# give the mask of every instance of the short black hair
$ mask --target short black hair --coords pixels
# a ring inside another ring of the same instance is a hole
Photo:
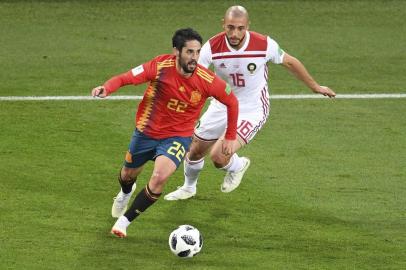
[[[191,28],[184,28],[176,31],[172,39],[172,43],[174,48],[176,48],[180,51],[181,51],[187,41],[196,40],[200,42],[201,45],[202,43],[202,38],[198,32]]]

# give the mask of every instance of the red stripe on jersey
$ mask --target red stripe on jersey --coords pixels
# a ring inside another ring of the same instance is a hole
[[[264,35],[254,32],[249,32],[250,34],[250,41],[247,48],[246,47],[245,51],[266,51],[267,49],[267,37]]]
[[[227,46],[225,39],[225,34],[226,33],[222,32],[211,38],[209,41],[212,53],[212,54],[224,52],[230,52],[230,51]]]
[[[251,58],[260,57],[264,57],[267,55],[265,54],[252,54],[248,55],[225,55],[215,56],[211,58],[214,60],[218,59],[231,58]]]

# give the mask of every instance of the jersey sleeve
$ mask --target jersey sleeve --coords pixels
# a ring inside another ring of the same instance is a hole
[[[211,50],[210,43],[208,40],[202,47],[201,49],[199,58],[198,63],[206,68],[208,68],[212,62],[212,54]]]
[[[283,58],[285,53],[280,47],[278,43],[276,41],[269,37],[267,37],[267,51],[266,53],[267,61],[269,61],[275,64],[280,64],[283,62]]]
[[[236,139],[237,122],[238,118],[239,104],[237,99],[232,91],[230,86],[220,78],[216,76],[211,85],[210,95],[222,103],[227,107],[227,129],[225,135],[225,139],[232,140]]]
[[[116,91],[121,87],[128,85],[136,85],[144,83],[153,80],[155,77],[157,66],[155,59],[145,63],[134,68],[129,71],[119,75],[113,77],[104,83],[104,86],[106,90],[108,95]]]

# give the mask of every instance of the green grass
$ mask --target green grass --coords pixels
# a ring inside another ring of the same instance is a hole
[[[1,269],[126,269],[141,265],[144,269],[402,269],[405,265],[403,258],[405,251],[405,181],[406,171],[404,164],[406,120],[398,117],[405,105],[405,100],[347,100],[287,101],[273,101],[273,114],[266,126],[253,143],[241,152],[252,159],[252,165],[239,189],[229,194],[222,194],[219,189],[223,174],[213,168],[209,161],[201,177],[198,195],[192,200],[184,202],[166,202],[162,199],[129,227],[129,237],[123,241],[108,235],[114,221],[110,216],[111,199],[119,189],[115,179],[122,161],[132,128],[132,115],[135,109],[135,101],[79,102],[2,102],[0,119],[2,128],[0,153],[1,169]],[[185,261],[175,258],[169,251],[167,238],[173,227],[189,222],[201,229],[205,240],[202,253],[192,260]],[[180,170],[171,178],[165,193],[182,183]],[[150,164],[139,179],[139,186],[144,186],[152,170]]]
[[[406,142],[405,99],[355,100],[272,100],[272,115],[253,143],[240,152],[253,160],[241,186],[229,195],[219,192],[224,173],[215,169],[207,159],[195,199],[183,202],[167,202],[161,199],[129,227],[127,240],[116,239],[108,233],[114,221],[110,216],[112,197],[119,191],[116,177],[130,139],[137,101],[102,101],[0,102],[0,269],[317,269],[406,269],[406,171],[404,161]],[[113,75],[124,71],[161,53],[170,52],[170,39],[177,27],[194,26],[206,39],[220,31],[220,17],[232,1],[175,1],[1,1],[0,6],[0,81],[0,96],[51,95],[88,95],[91,88]],[[316,79],[340,93],[404,93],[406,82],[404,21],[406,5],[403,1],[241,1],[250,10],[252,30],[270,34],[288,52],[303,61]],[[205,238],[202,253],[191,260],[180,260],[170,253],[167,241],[170,231],[185,222],[197,226]],[[307,89],[279,66],[270,65],[272,94],[310,93]],[[168,183],[165,194],[182,183],[182,170],[178,170]],[[139,180],[139,189],[147,183],[152,167],[149,163]],[[119,94],[142,94],[143,87],[126,87]]]
[[[8,1],[0,3],[0,36],[2,37],[0,55],[1,82],[0,95],[56,95],[87,94],[89,89],[118,73],[123,72],[159,54],[171,52],[171,38],[175,30],[181,27],[191,26],[198,30],[206,40],[221,30],[221,18],[226,8],[236,2],[230,1],[200,1],[196,3],[187,1],[58,1]],[[404,92],[404,75],[406,71],[404,48],[406,27],[404,20],[406,16],[406,1],[242,1],[251,14],[251,29],[272,36],[289,53],[299,58],[308,68],[320,83],[327,84],[340,93],[353,93]],[[294,79],[281,67],[271,65],[271,85],[274,93],[308,93],[307,89]],[[141,93],[144,88],[138,87],[136,92]],[[134,93],[134,89],[123,92]]]

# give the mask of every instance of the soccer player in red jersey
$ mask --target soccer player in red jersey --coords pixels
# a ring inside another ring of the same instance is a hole
[[[136,127],[118,179],[122,189],[115,198],[112,209],[112,216],[118,218],[110,232],[122,238],[127,236],[126,230],[128,226],[135,218],[149,207],[159,198],[168,179],[175,171],[183,159],[189,148],[195,125],[207,98],[213,97],[223,103],[227,108],[228,125],[222,147],[223,155],[229,155],[234,152],[238,113],[238,101],[227,84],[212,72],[197,63],[202,45],[202,38],[197,32],[190,28],[176,30],[172,39],[174,55],[161,55],[123,74],[113,77],[101,86],[95,87],[92,91],[92,96],[104,98],[125,85],[149,82],[137,111],[135,123]],[[145,188],[138,193],[127,211],[127,205],[136,186],[136,180],[148,160],[155,160],[154,168],[151,177]]]

